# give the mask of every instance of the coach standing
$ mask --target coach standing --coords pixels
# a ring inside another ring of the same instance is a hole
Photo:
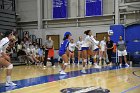
[[[122,40],[122,36],[120,36],[119,39],[118,44],[117,42],[118,55],[120,63],[120,67],[122,67],[122,56],[124,56],[124,59],[126,67],[130,67],[129,66],[127,62],[127,56],[126,58],[127,54],[125,41]]]
[[[109,39],[111,38],[108,36],[106,44],[107,48],[107,53],[110,65],[112,63],[112,59],[111,56],[112,58],[113,46],[113,41]]]
[[[44,63],[44,67],[46,67],[47,60],[49,57],[52,64],[53,67],[55,67],[54,62],[54,50],[53,41],[50,36],[48,36],[47,41],[45,43],[45,54]]]

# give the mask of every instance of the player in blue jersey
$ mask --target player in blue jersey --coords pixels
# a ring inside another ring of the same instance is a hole
[[[65,32],[64,36],[63,41],[61,44],[59,51],[59,56],[61,56],[64,62],[65,63],[62,63],[60,74],[66,74],[64,71],[66,67],[68,64],[68,58],[67,53],[68,55],[68,48],[67,50],[69,43],[69,42],[71,38],[72,34],[69,32]]]

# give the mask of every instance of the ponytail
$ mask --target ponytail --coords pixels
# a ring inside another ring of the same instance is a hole
[[[69,35],[67,35],[62,39],[64,40],[68,39]]]
[[[92,30],[88,30],[84,32],[84,34],[89,35],[89,32]]]

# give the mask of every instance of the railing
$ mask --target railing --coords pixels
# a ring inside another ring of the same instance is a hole
[[[0,9],[7,10],[15,11],[15,0],[0,0]]]

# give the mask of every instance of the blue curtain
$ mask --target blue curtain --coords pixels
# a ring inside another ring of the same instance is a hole
[[[86,4],[85,6],[86,14],[84,15],[89,16],[93,16],[102,15],[102,0],[86,0],[85,2]]]
[[[53,16],[54,20],[56,18],[67,18],[67,0],[53,0]]]

